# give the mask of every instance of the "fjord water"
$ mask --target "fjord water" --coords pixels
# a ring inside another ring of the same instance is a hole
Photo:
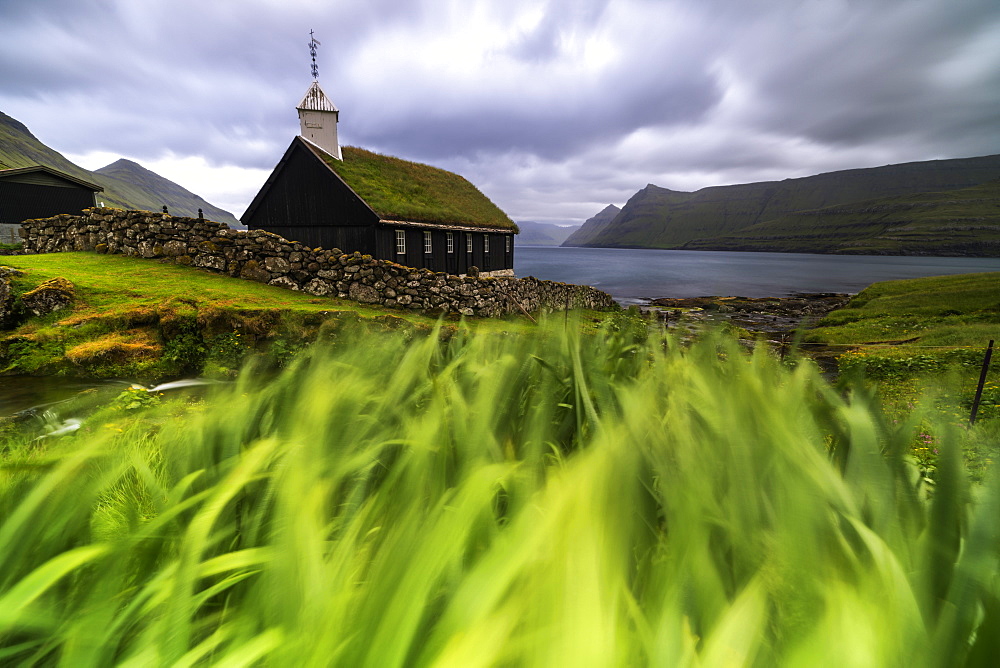
[[[569,283],[592,285],[609,293],[619,302],[628,305],[659,297],[736,296],[757,297],[778,297],[801,293],[832,292],[856,293],[874,282],[938,275],[1000,271],[1000,258],[977,258],[898,256],[832,255],[782,253],[693,251],[641,249],[575,248],[531,246],[517,246],[514,266],[516,275]]]

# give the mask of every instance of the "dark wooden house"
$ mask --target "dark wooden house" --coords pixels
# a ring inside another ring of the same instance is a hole
[[[336,133],[320,127],[324,122],[336,124],[337,111],[314,82],[298,107],[303,134],[295,138],[241,219],[249,229],[262,229],[314,247],[357,251],[404,265],[463,275],[473,266],[484,272],[510,273],[513,268],[514,236],[518,228],[506,215],[467,180],[452,172],[355,148],[336,145]]]
[[[96,206],[96,192],[103,192],[103,187],[45,166],[38,165],[24,168],[0,170],[0,223],[17,224],[29,219],[44,218],[63,213],[79,214],[83,209]]]

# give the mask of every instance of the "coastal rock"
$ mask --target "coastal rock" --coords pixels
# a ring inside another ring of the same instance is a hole
[[[749,331],[770,333],[790,331],[814,323],[831,311],[843,307],[853,295],[840,293],[811,293],[785,297],[762,298],[732,297],[659,298],[651,301],[650,306],[660,309],[665,320],[675,322],[682,317],[707,320],[727,321]]]

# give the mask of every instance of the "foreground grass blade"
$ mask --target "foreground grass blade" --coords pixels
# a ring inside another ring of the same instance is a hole
[[[71,441],[12,441],[0,457],[0,656],[5,663],[82,665],[604,666],[615,665],[951,665],[992,660],[999,626],[1000,483],[972,484],[963,471],[961,447],[989,431],[949,430],[921,412],[893,426],[868,391],[832,388],[807,360],[787,366],[761,346],[749,353],[722,335],[683,345],[665,336],[646,338],[642,321],[589,334],[561,318],[529,336],[377,334],[344,327],[268,380],[248,369],[237,383],[202,402],[151,407],[136,418],[106,414],[86,422]],[[918,425],[941,436],[936,489],[929,495],[907,452]]]

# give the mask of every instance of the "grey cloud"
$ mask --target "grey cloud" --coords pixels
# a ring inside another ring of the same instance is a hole
[[[787,24],[764,27],[754,33],[758,38],[743,46],[764,54],[747,60],[752,64],[741,73],[757,84],[763,111],[756,120],[760,128],[777,128],[823,142],[855,145],[886,136],[905,136],[929,130],[956,117],[972,120],[985,112],[982,106],[955,108],[955,99],[934,78],[934,69],[958,52],[982,29],[998,36],[998,14],[995,2],[946,3],[942,2],[897,2],[850,6],[850,20],[841,28],[815,39],[798,38]],[[786,36],[783,48],[767,52],[764,40],[778,42],[782,30]],[[991,80],[978,83],[989,90],[999,91],[995,74]],[[991,58],[1000,68],[1000,39]]]
[[[206,2],[202,0],[41,0],[0,2],[0,110],[16,116],[56,149],[73,154],[102,149],[139,159],[163,154],[200,155],[213,164],[271,168],[297,129],[294,107],[309,81],[308,29],[319,37],[321,82],[341,108],[341,136],[348,142],[461,171],[515,217],[530,219],[588,217],[609,202],[619,204],[648,182],[698,187],[716,182],[767,179],[889,162],[1000,152],[1000,11],[995,0],[542,0],[488,5],[499,21],[513,21],[524,7],[540,10],[541,20],[522,30],[496,57],[503,72],[485,69],[474,85],[421,66],[421,43],[454,28],[454,16],[479,6],[475,0],[453,5],[431,0],[352,0],[299,7],[279,2]],[[392,72],[355,73],[354,59],[389,46],[388,39],[413,41],[407,77],[391,77]],[[564,73],[573,60],[569,46],[595,34],[610,39],[613,57],[600,68],[573,79]],[[648,146],[624,152],[617,147],[640,130],[649,134]],[[623,6],[638,14],[634,25],[619,21]]]
[[[471,156],[480,153],[501,152],[512,149],[529,151],[545,159],[561,159],[598,142],[612,143],[620,136],[644,125],[666,123],[699,117],[717,101],[720,93],[712,79],[679,83],[668,89],[647,88],[619,95],[615,89],[595,90],[593,96],[579,104],[561,107],[556,99],[545,109],[508,107],[462,114],[446,110],[429,110],[414,124],[402,122],[359,136],[360,140],[384,146],[393,146],[407,153],[432,158],[453,155]]]

